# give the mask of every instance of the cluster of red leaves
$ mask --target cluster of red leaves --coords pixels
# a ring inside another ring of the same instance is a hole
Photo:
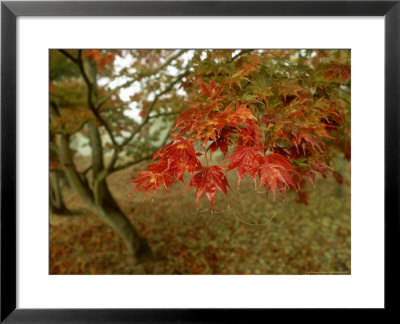
[[[331,133],[337,130],[337,126],[344,124],[344,118],[342,114],[343,109],[341,101],[325,98],[315,99],[303,90],[299,90],[299,94],[283,92],[281,96],[290,95],[285,99],[285,104],[281,107],[263,115],[260,121],[266,127],[267,131],[270,135],[268,141],[264,143],[265,146],[270,147],[272,151],[281,154],[289,160],[293,162],[293,167],[296,173],[293,176],[294,185],[297,190],[299,195],[297,202],[306,203],[307,195],[301,191],[305,184],[305,180],[309,180],[314,186],[317,173],[327,177],[327,170],[332,170],[326,162],[329,158],[326,154],[326,141],[332,141],[336,139]]]
[[[210,141],[212,142],[209,148],[212,152],[219,148],[225,155],[227,152],[227,145],[231,143],[230,136],[236,137],[239,143],[247,144],[248,143],[259,144],[261,135],[258,133],[259,128],[256,118],[246,104],[237,102],[234,109],[230,104],[226,106],[222,103],[226,96],[221,95],[222,88],[217,88],[213,80],[208,87],[203,83],[201,83],[201,88],[205,96],[208,98],[205,105],[200,104],[185,111],[178,118],[176,124],[172,131],[179,129],[178,136],[182,136],[184,134],[189,138],[202,141],[203,147],[207,146]]]
[[[150,165],[148,171],[140,171],[137,177],[129,182],[137,184],[133,192],[145,191],[145,197],[152,188],[153,190],[153,198],[157,189],[163,184],[164,191],[178,179],[184,184],[183,174],[186,170],[192,176],[188,188],[196,188],[197,206],[201,197],[205,194],[210,202],[212,212],[217,189],[228,197],[227,190],[230,186],[223,171],[227,172],[236,169],[238,178],[238,187],[243,177],[248,174],[254,179],[255,185],[257,176],[259,177],[259,187],[264,186],[268,195],[270,189],[275,197],[275,191],[279,189],[284,199],[284,192],[286,188],[295,188],[291,173],[296,173],[285,156],[276,153],[266,154],[267,149],[262,146],[257,120],[246,104],[237,103],[233,110],[231,105],[224,107],[220,104],[225,97],[221,94],[221,88],[217,88],[214,81],[208,86],[201,82],[201,91],[207,98],[206,104],[191,108],[181,114],[178,118],[173,131],[179,129],[177,135],[173,135],[173,140],[154,154],[153,159],[159,161],[155,164]],[[196,153],[193,142],[199,142],[210,155],[218,149],[226,156],[228,150],[228,146],[232,144],[232,137],[238,144],[234,153],[225,160],[231,162],[226,166],[203,166],[197,157],[204,154]],[[187,139],[182,138],[183,133]]]
[[[341,85],[350,78],[350,66],[342,63],[319,63],[324,60],[324,53],[320,53],[317,60],[311,64],[318,78],[308,81],[299,76],[287,78],[273,74],[271,79],[265,81],[265,71],[259,54],[252,54],[240,58],[233,64],[214,66],[212,60],[199,69],[197,74],[185,81],[184,89],[191,92],[189,108],[179,115],[171,132],[174,140],[155,154],[153,160],[160,159],[157,163],[150,166],[148,171],[140,172],[138,177],[130,182],[138,184],[133,192],[144,190],[146,194],[153,188],[153,194],[162,183],[166,190],[175,180],[183,181],[183,172],[188,171],[192,178],[187,188],[196,188],[197,206],[202,195],[206,195],[211,204],[211,212],[218,189],[229,198],[226,189],[230,187],[225,175],[229,171],[236,170],[239,186],[242,179],[248,174],[254,181],[256,190],[264,186],[267,195],[272,190],[274,200],[278,190],[285,199],[285,190],[293,189],[299,193],[298,202],[307,203],[307,194],[303,189],[307,180],[314,184],[317,173],[327,177],[327,170],[334,171],[328,166],[327,145],[337,138],[338,126],[344,125],[343,102],[330,94],[328,86],[336,82]],[[211,159],[213,153],[219,149],[225,157],[233,145],[235,151],[223,161],[229,164],[222,166],[208,166],[207,152]],[[209,75],[214,67],[214,78],[208,83],[202,81],[204,75]],[[229,60],[233,53],[227,53],[226,57],[216,53],[218,60]],[[204,155],[205,166],[196,157],[200,155]],[[334,177],[340,182],[340,175],[334,172]],[[203,154],[195,153],[197,149],[204,150]],[[197,144],[194,150],[193,143]]]
[[[150,165],[148,171],[138,171],[139,176],[128,183],[136,183],[137,185],[135,189],[132,193],[144,190],[145,192],[144,199],[152,188],[153,190],[153,198],[158,188],[163,184],[164,191],[174,183],[177,179],[183,182],[183,174],[186,170],[192,175],[199,166],[201,165],[197,157],[201,153],[196,153],[191,140],[187,140],[176,136],[175,139],[155,153],[153,157],[153,161],[157,159],[160,160],[156,163]]]
[[[169,187],[177,180],[179,180],[184,183],[183,175],[186,170],[192,177],[188,188],[196,187],[197,202],[197,206],[201,197],[206,194],[211,203],[211,211],[213,208],[213,203],[215,199],[217,189],[224,193],[227,197],[227,188],[229,185],[225,176],[222,171],[224,167],[214,166],[202,166],[197,157],[202,153],[196,153],[192,144],[194,140],[186,140],[179,137],[174,137],[176,138],[153,155],[153,160],[158,159],[158,162],[150,165],[148,171],[139,171],[137,177],[129,182],[137,184],[132,194],[138,191],[145,191],[144,199],[152,188],[153,190],[153,198],[158,188],[163,185],[164,191]]]
[[[296,188],[292,179],[291,173],[296,173],[289,162],[289,160],[282,155],[277,153],[272,153],[264,156],[264,147],[254,146],[251,147],[238,145],[235,151],[228,159],[225,159],[231,163],[227,166],[227,171],[236,169],[238,180],[238,188],[241,181],[246,174],[250,175],[253,179],[257,189],[257,174],[259,177],[259,189],[263,184],[265,188],[267,197],[270,189],[272,191],[275,199],[275,191],[279,189],[284,199],[284,193],[286,188]]]
[[[217,189],[223,193],[228,197],[227,192],[227,187],[230,188],[229,184],[225,175],[222,171],[225,168],[221,166],[205,166],[207,167],[200,166],[198,172],[193,176],[188,188],[194,187],[196,188],[197,204],[197,210],[198,208],[199,200],[205,193],[211,204],[211,212],[213,209],[213,205],[216,195]]]
[[[332,82],[338,80],[340,83],[341,86],[345,80],[346,81],[351,75],[351,70],[350,66],[345,64],[339,63],[330,63],[326,65],[325,64],[323,71],[323,76],[330,82]]]
[[[86,50],[85,54],[85,58],[89,59],[90,58],[91,59],[99,65],[99,67],[104,68],[107,64],[111,64],[114,62],[115,58],[115,54],[113,53],[104,53],[100,50],[94,49],[89,49],[91,50]]]

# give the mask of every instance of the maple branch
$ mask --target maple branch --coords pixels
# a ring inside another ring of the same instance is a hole
[[[160,113],[156,115],[149,116],[149,119],[162,117],[169,116],[177,115],[181,113],[183,111],[179,111],[175,112],[170,112],[164,113]]]
[[[57,155],[59,154],[59,152],[57,144],[54,141],[53,143],[50,139],[49,147],[50,151],[51,151]]]
[[[51,168],[50,167],[49,172],[59,173],[60,174],[64,174],[64,171],[61,169],[55,169]]]
[[[88,181],[87,176],[88,172],[93,169],[93,164],[92,164],[83,171],[78,173],[80,174],[78,175],[80,175],[83,182],[87,185],[88,185]]]
[[[108,167],[107,168],[107,174],[106,176],[113,170],[114,166],[117,161],[119,156],[120,148],[118,148],[118,150],[114,148],[114,152],[113,153],[112,158]]]
[[[93,165],[90,165],[90,166],[85,169],[85,170],[80,173],[85,176],[86,176],[87,173],[92,169]]]
[[[152,70],[146,71],[141,71],[127,75],[129,76],[139,78],[147,77],[152,76],[156,74],[171,64],[171,62],[183,55],[184,53],[188,51],[186,48],[185,50],[181,50],[179,51],[175,54],[171,56],[162,64],[158,67]]]
[[[129,87],[132,84],[136,81],[136,79],[132,79],[119,86],[118,86],[113,89],[106,95],[103,98],[99,99],[97,103],[95,104],[96,110],[99,110],[104,103],[108,100],[121,89]]]
[[[117,159],[119,154],[120,148],[112,132],[111,128],[105,119],[101,115],[101,113],[97,110],[92,98],[93,90],[93,85],[88,76],[85,70],[82,55],[82,50],[79,50],[77,59],[74,58],[66,52],[61,52],[73,61],[77,65],[84,80],[87,86],[88,90],[88,96],[87,100],[89,108],[92,112],[96,118],[105,128],[110,138],[113,145],[114,153],[110,164],[106,173],[111,170]],[[100,178],[104,176],[102,172],[101,174]]]
[[[231,58],[226,60],[225,64],[228,64],[233,62],[240,57],[245,54],[246,54],[250,53],[254,51],[254,49],[245,49],[247,50],[243,50],[238,53]],[[202,75],[209,76],[215,74],[211,72],[209,73],[205,73]],[[218,73],[219,74],[223,72]]]
[[[129,87],[132,84],[139,79],[139,78],[152,76],[171,64],[171,62],[179,57],[186,52],[188,51],[186,50],[180,50],[180,51],[166,60],[165,62],[155,69],[149,72],[141,72],[134,74],[128,75],[128,76],[133,78],[134,79],[128,81],[121,85],[116,87],[113,89],[96,103],[96,109],[100,109],[101,106],[116,93],[121,89]]]
[[[61,49],[57,50],[60,52],[68,58],[75,63],[77,63],[78,60],[65,50]]]
[[[67,133],[71,135],[81,131],[85,125],[88,121],[86,120],[84,121],[83,121],[73,130]]]
[[[296,65],[296,63],[294,62],[292,62],[274,53],[269,53],[273,56],[277,58],[278,58],[278,60],[282,61],[288,64],[289,65]]]
[[[82,50],[78,50],[78,58],[75,58],[70,54],[64,50],[59,50],[60,52],[66,56],[77,65],[84,80],[87,86],[88,90],[88,97],[87,99],[88,105],[93,114],[106,129],[109,135],[114,146],[118,147],[118,145],[107,122],[102,118],[101,114],[97,111],[92,99],[93,89],[93,85],[88,76],[84,68],[84,66],[82,56]]]
[[[95,107],[92,99],[93,89],[93,85],[85,71],[82,56],[82,50],[79,50],[78,53],[78,59],[74,62],[77,64],[83,78],[87,86],[88,90],[88,98],[87,100],[89,108],[93,111]],[[96,114],[95,115],[97,118]]]
[[[113,110],[115,110],[129,107],[128,103],[122,103],[122,104],[117,106],[111,107],[104,107],[99,111],[103,112],[115,111]]]
[[[166,135],[164,139],[159,146],[159,148],[149,155],[146,156],[126,163],[114,168],[114,169],[111,170],[110,173],[116,172],[131,166],[137,164],[146,160],[150,160],[159,149],[165,145],[170,137],[170,132],[172,128],[172,126],[171,126]]]
[[[85,120],[81,122],[72,130],[68,132],[62,124],[55,132],[56,133],[62,133],[66,135],[71,135],[80,131],[81,131],[84,126],[87,122],[87,120]],[[56,103],[52,101],[50,101],[50,111],[58,118],[62,117],[61,116],[59,109]],[[54,118],[51,113],[50,116],[50,124],[55,123]]]
[[[158,67],[149,72],[143,72],[139,74],[142,77],[146,77],[151,76],[157,73],[163,69],[171,64],[171,62],[178,58],[186,52],[188,51],[187,49],[183,50],[184,49],[180,50],[175,54],[170,57],[162,64]]]
[[[123,147],[129,143],[135,136],[148,122],[150,118],[154,118],[150,114],[157,102],[160,97],[172,90],[175,85],[187,75],[190,73],[189,67],[185,72],[180,75],[165,89],[156,95],[152,102],[147,110],[146,116],[144,118],[141,124],[137,128],[136,130],[132,132],[130,136],[125,139],[121,144],[114,145],[114,152],[112,158],[108,167],[106,176],[113,171],[116,162],[118,161],[119,153]]]
[[[244,54],[250,53],[255,50],[253,49],[245,49],[247,50],[242,50],[231,58],[228,62],[229,63],[235,60]]]
[[[57,138],[57,142],[59,150],[59,157],[64,171],[67,177],[69,183],[75,188],[82,198],[89,202],[92,202],[93,196],[90,190],[86,184],[82,180],[77,170],[73,160],[71,151],[69,147],[69,135],[58,134]]]
[[[154,154],[153,154],[143,157],[136,160],[131,161],[116,167],[112,169],[110,173],[109,174],[119,171],[126,168],[144,161],[152,159],[152,158]]]
[[[92,100],[93,86],[90,80],[85,71],[83,63],[82,54],[82,50],[79,50],[78,59],[78,63],[77,63],[83,77],[88,88],[88,104],[90,109],[95,116],[99,121],[105,128],[109,136],[114,147],[114,149],[118,150],[119,148],[114,136],[110,127],[106,121],[101,115],[101,113],[97,110],[95,105]]]
[[[149,107],[145,116],[142,122],[131,135],[120,144],[117,143],[109,125],[102,117],[98,109],[115,93],[122,88],[126,87],[133,83],[135,80],[131,80],[120,86],[113,89],[110,93],[95,104],[92,97],[93,91],[93,85],[85,71],[82,56],[82,50],[79,50],[77,59],[64,50],[60,50],[63,54],[73,61],[77,65],[86,84],[88,89],[88,106],[96,118],[105,128],[110,138],[113,145],[114,152],[108,167],[98,174],[98,180],[107,177],[112,172],[122,169],[150,158],[153,156],[145,157],[138,160],[129,162],[125,165],[115,168],[114,167],[119,155],[121,148],[128,144],[135,136],[148,122],[152,118],[154,118],[178,114],[180,112],[162,113],[151,116],[149,116],[160,97],[172,90],[175,85],[190,73],[190,67],[188,66],[186,71],[180,75],[165,89],[156,95]],[[174,60],[187,51],[188,50],[180,50],[179,52],[169,58],[160,66],[150,73],[144,74],[142,72],[141,76],[149,76],[157,73],[167,66]],[[163,142],[165,143],[169,136],[169,132],[167,136]]]
[[[147,123],[151,117],[150,114],[155,105],[160,97],[165,94],[172,90],[175,85],[187,75],[191,72],[187,70],[176,78],[166,89],[162,91],[158,94],[155,97],[147,110],[146,116],[144,118],[141,124],[140,123],[136,130],[132,132],[130,136],[124,140],[120,147],[122,147],[129,143],[134,137]]]

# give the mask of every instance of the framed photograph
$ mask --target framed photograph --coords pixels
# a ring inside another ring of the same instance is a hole
[[[27,2],[5,1],[1,6],[1,319],[4,323],[57,322],[71,323],[186,322],[241,322],[275,309],[395,309],[394,293],[399,283],[393,263],[399,241],[399,105],[400,5],[398,1],[70,1]]]

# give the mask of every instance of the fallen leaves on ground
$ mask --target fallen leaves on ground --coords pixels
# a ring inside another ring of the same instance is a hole
[[[205,195],[200,200],[199,212],[196,213],[195,188],[186,193],[182,183],[175,183],[162,199],[162,189],[156,193],[157,201],[142,201],[143,193],[128,197],[133,185],[122,185],[132,178],[133,168],[114,174],[108,179],[111,191],[124,211],[157,255],[157,260],[149,265],[132,266],[127,259],[127,251],[121,239],[94,214],[83,212],[84,205],[73,191],[66,189],[64,195],[68,207],[76,212],[72,215],[50,215],[50,274],[302,274],[328,272],[350,273],[350,197],[349,170],[344,175],[343,185],[339,186],[334,179],[317,178],[316,189],[309,187],[309,205],[295,204],[296,192],[287,192],[285,202],[279,199],[274,202],[271,196],[265,201],[265,190],[254,191],[254,183],[249,175],[244,176],[239,189],[230,193],[230,209],[224,195],[217,195],[214,204],[214,214],[210,214],[210,206]],[[236,175],[231,171],[227,176],[230,183],[236,183]]]

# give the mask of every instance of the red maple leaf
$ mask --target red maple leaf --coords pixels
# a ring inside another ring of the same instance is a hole
[[[339,79],[340,81],[340,85],[342,85],[344,81],[346,81],[351,75],[351,69],[350,65],[343,64],[339,63],[329,63],[331,64],[327,64],[324,68],[323,74],[326,79],[330,82],[335,81],[333,80]]]
[[[296,202],[298,203],[302,203],[307,206],[308,204],[308,193],[303,191],[298,191],[300,192],[297,192]]]
[[[183,182],[183,174],[186,170],[192,175],[197,168],[200,167],[200,163],[197,157],[200,153],[196,153],[194,148],[192,144],[193,140],[186,140],[182,138],[177,138],[178,142],[172,141],[154,154],[153,160],[159,158],[163,161],[167,161],[169,169],[173,169],[173,174],[181,181]]]
[[[225,161],[232,161],[227,167],[227,171],[237,168],[238,186],[239,187],[242,178],[248,173],[253,179],[256,186],[256,178],[259,167],[259,165],[262,161],[262,157],[260,153],[264,148],[257,146],[249,147],[240,145],[236,147],[236,151],[230,156]]]
[[[101,68],[104,68],[109,62],[109,64],[113,63],[115,59],[115,55],[110,53],[105,55],[99,50],[91,49],[93,50],[86,50],[85,54],[85,58],[91,58],[94,62],[98,63]]]
[[[212,166],[208,167],[202,167],[201,170],[194,175],[189,185],[189,188],[194,187],[196,188],[197,204],[197,211],[198,209],[199,201],[201,197],[206,193],[207,197],[211,204],[211,212],[213,211],[213,207],[215,198],[216,197],[217,189],[226,195],[228,199],[227,191],[227,187],[231,189],[228,182],[226,177],[222,171],[224,167],[216,166]]]
[[[222,90],[222,88],[217,88],[214,80],[212,80],[208,88],[207,85],[202,82],[201,81],[201,86],[204,94],[208,97],[212,99],[219,96]]]
[[[254,145],[261,145],[261,140],[262,136],[259,131],[260,127],[256,124],[252,122],[253,123],[247,123],[247,126],[242,128],[241,129],[238,135],[239,139],[239,143],[243,143],[245,145],[253,144]]]
[[[212,154],[219,148],[225,157],[228,151],[228,145],[232,143],[231,142],[229,138],[229,136],[231,132],[228,128],[224,128],[216,139],[216,140],[212,142],[212,144],[208,147],[207,152],[210,150],[210,159],[212,158]]]
[[[228,142],[225,138],[221,137],[219,137],[214,141],[212,143],[208,148],[207,151],[210,150],[210,158],[212,158],[212,154],[219,148],[225,157],[228,151]]]
[[[102,52],[100,50],[92,49],[90,50],[86,50],[85,54],[85,58],[93,58],[91,59],[95,62],[99,62],[102,58]]]
[[[286,102],[287,97],[290,96],[294,96],[300,98],[300,97],[299,93],[304,90],[303,88],[298,85],[298,80],[287,80],[287,81],[279,83],[276,87],[277,90],[280,96],[281,94]]]
[[[171,176],[170,170],[165,166],[161,166],[157,164],[150,166],[150,171],[142,171],[136,172],[140,175],[127,183],[136,183],[136,188],[130,193],[132,194],[136,192],[144,190],[145,192],[143,200],[145,199],[149,191],[153,188],[153,200],[155,195],[155,194],[160,185],[164,185],[164,192],[168,187],[172,185],[173,181],[173,173]],[[162,169],[164,171],[158,171]]]
[[[288,159],[281,155],[276,153],[272,153],[264,157],[261,165],[259,169],[260,183],[259,188],[263,184],[266,190],[267,197],[270,189],[273,193],[274,198],[275,200],[275,190],[278,189],[281,193],[284,200],[284,195],[285,189],[290,187],[295,188],[292,178],[290,173],[296,173],[290,164]]]

